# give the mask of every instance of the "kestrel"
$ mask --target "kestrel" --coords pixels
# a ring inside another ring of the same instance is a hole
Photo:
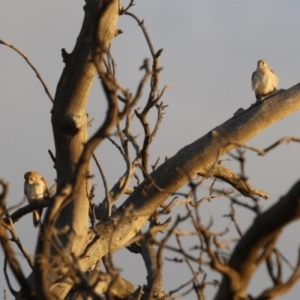
[[[252,89],[254,90],[256,97],[257,101],[262,101],[267,96],[271,94],[276,90],[278,83],[278,79],[274,71],[269,68],[266,61],[262,60],[259,60],[257,64],[257,68],[255,72],[253,72],[252,77]]]
[[[24,185],[24,192],[26,196],[29,203],[30,204],[35,203],[47,197],[49,197],[49,193],[46,180],[38,173],[36,172],[27,172],[24,176],[25,180]],[[34,227],[38,227],[38,226],[41,222],[41,217],[43,209],[38,209],[33,211],[33,221]]]

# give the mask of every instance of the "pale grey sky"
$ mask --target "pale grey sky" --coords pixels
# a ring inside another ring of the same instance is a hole
[[[200,137],[216,126],[230,118],[239,107],[247,108],[256,100],[249,81],[259,59],[265,59],[278,75],[280,88],[288,88],[299,82],[300,74],[299,47],[300,1],[200,1],[192,0],[186,1],[138,0],[132,11],[144,20],[156,50],[163,48],[161,63],[163,70],[161,76],[161,88],[165,84],[173,84],[162,100],[168,107],[159,133],[151,148],[151,164],[159,157],[172,156],[182,147]],[[35,170],[43,174],[50,184],[54,182],[55,172],[47,150],[54,150],[50,117],[51,104],[35,75],[22,58],[9,48],[0,45],[0,87],[1,91],[0,122],[1,153],[0,158],[0,177],[10,182],[9,205],[17,204],[23,198],[23,175],[26,171]],[[38,69],[54,95],[56,86],[64,66],[60,52],[61,48],[72,51],[82,22],[84,1],[0,1],[0,38],[13,44],[24,52]],[[264,204],[265,209],[280,198],[299,177],[300,162],[299,158],[300,144],[290,144],[281,146],[263,158],[251,153],[247,155],[247,172],[253,185],[269,193],[271,198]],[[142,72],[138,70],[144,58],[151,57],[140,29],[132,18],[120,17],[119,28],[125,32],[114,40],[112,50],[117,62],[117,72],[120,83],[134,91]],[[257,147],[264,148],[284,136],[299,136],[299,111],[290,116],[260,134],[248,143]],[[105,143],[97,154],[102,162],[111,186],[121,175],[125,167],[117,152]],[[105,108],[98,83],[96,80],[87,111],[95,120],[91,132],[103,121]],[[281,242],[286,255],[294,262],[299,244],[299,224],[295,223],[286,230]],[[33,254],[37,232],[32,226],[30,215],[15,224],[21,239]],[[177,287],[171,275],[180,271],[181,266],[172,266],[166,262],[166,292]],[[263,266],[258,277],[253,280],[250,290],[254,295],[271,282],[264,277]],[[209,216],[219,212],[220,218],[228,208],[228,202],[217,205],[208,203],[203,210]],[[140,271],[123,271],[125,276],[129,275],[135,284],[144,284],[145,272],[141,263]],[[118,254],[116,261],[126,270],[127,265],[121,265],[125,254],[131,262],[138,258],[125,252]],[[240,218],[248,222],[243,222],[244,230],[251,224],[253,216],[242,212]],[[295,290],[280,299],[294,299],[300,292],[299,283]],[[103,190],[99,180],[96,203],[103,199]],[[0,275],[0,291],[7,287],[1,270]],[[3,264],[3,254],[0,250],[0,270]],[[135,130],[138,134],[142,130],[137,126]],[[24,270],[29,271],[24,261]],[[226,163],[231,167],[236,163]]]

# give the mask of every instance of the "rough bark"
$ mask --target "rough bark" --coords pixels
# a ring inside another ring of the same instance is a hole
[[[96,71],[95,67],[91,59],[91,43],[97,18],[97,5],[96,1],[88,1],[85,7],[85,16],[81,30],[74,49],[65,59],[66,64],[58,84],[52,111],[52,125],[56,152],[55,157],[56,161],[55,164],[57,171],[57,190],[60,190],[65,183],[72,183],[74,179],[74,172],[83,150],[84,145],[88,139],[87,126],[87,118],[85,110],[89,94]],[[85,235],[87,231],[89,202],[87,197],[89,190],[89,183],[87,177],[81,179],[81,184],[76,186],[73,192],[73,197],[69,203],[62,210],[57,220],[57,227],[62,228],[68,225],[78,237]],[[75,243],[71,243],[70,251],[79,252],[82,245]],[[67,234],[61,239],[65,244],[71,236]],[[89,164],[85,164],[86,175],[90,174]]]
[[[46,230],[47,220],[56,213],[59,206],[59,213],[54,225],[58,229],[68,229],[64,234],[60,234],[59,238],[64,250],[77,256],[83,251],[85,244],[82,242],[88,231],[88,219],[89,203],[88,199],[89,187],[90,159],[82,159],[80,166],[80,176],[76,176],[80,159],[88,139],[87,126],[87,118],[85,110],[96,69],[92,57],[92,50],[95,45],[93,41],[97,32],[97,26],[108,7],[108,12],[105,16],[105,22],[101,22],[102,36],[106,31],[105,26],[111,28],[110,18],[116,22],[118,16],[119,0],[105,1],[86,0],[85,15],[80,33],[73,51],[69,55],[63,48],[62,52],[65,67],[58,83],[52,111],[52,125],[56,151],[55,156],[55,165],[57,172],[57,188],[58,194],[51,203],[45,218],[45,225],[40,232],[38,245],[36,253],[35,270],[29,277],[29,282],[35,285],[40,297],[45,298],[51,298],[46,282],[55,280],[49,276],[46,265],[39,257],[47,257],[50,241],[45,245],[45,237],[50,235]],[[114,35],[104,36],[104,40],[107,47]],[[112,12],[110,2],[116,8]],[[56,253],[52,247],[51,254]]]
[[[118,114],[117,97],[114,78],[103,70],[102,59],[113,37],[112,31],[115,31],[119,10],[119,0],[108,0],[96,1],[88,0],[85,9],[85,16],[82,28],[73,52],[69,56],[65,56],[66,66],[58,84],[52,115],[52,122],[57,155],[56,164],[58,174],[57,193],[45,217],[44,225],[41,229],[36,254],[35,267],[35,279],[37,292],[41,298],[52,299],[54,295],[62,300],[67,294],[56,289],[53,293],[49,293],[49,285],[58,279],[57,273],[49,272],[54,267],[61,267],[60,275],[69,270],[60,264],[70,265],[73,257],[78,257],[85,247],[84,239],[88,233],[89,190],[90,162],[93,152],[100,142],[104,140],[118,120]],[[103,124],[92,138],[87,142],[87,120],[85,109],[96,68],[99,74],[108,102],[108,111]],[[51,240],[53,236],[53,222],[56,230],[63,229],[64,233],[59,233],[59,248],[63,248],[64,253],[71,253],[64,257],[56,248]],[[43,258],[51,258],[50,262],[45,262]],[[72,287],[72,283],[67,282],[68,287]]]

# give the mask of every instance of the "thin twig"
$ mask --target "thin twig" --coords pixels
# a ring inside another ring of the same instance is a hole
[[[7,271],[7,259],[5,256],[4,261],[4,263],[3,270],[6,282],[8,287],[10,291],[13,296],[17,296],[17,291],[14,290],[11,284]]]
[[[7,212],[6,217],[9,222],[9,231],[12,237],[12,241],[14,241],[17,245],[24,257],[27,261],[32,270],[34,266],[34,263],[32,259],[32,258],[27,250],[21,242],[18,236],[14,226],[13,222],[8,213]]]
[[[24,59],[32,69],[35,73],[37,77],[40,81],[43,86],[46,93],[51,101],[52,102],[54,102],[54,99],[49,90],[46,84],[42,78],[39,72],[38,71],[30,61],[26,55],[21,51],[17,48],[11,44],[7,42],[3,41],[5,40],[0,39],[0,44],[1,44],[5,45],[9,47],[15,51],[21,56],[24,58]]]
[[[228,215],[224,215],[224,217],[229,217],[233,222],[238,233],[241,238],[243,235],[242,230],[241,230],[239,225],[235,217],[235,211],[233,207],[233,205],[231,205],[231,210],[229,214]]]
[[[103,183],[105,189],[105,193],[107,202],[107,206],[108,216],[109,217],[111,216],[112,204],[111,197],[109,191],[108,184],[103,170],[95,154],[92,154],[93,158],[99,170]]]
[[[265,153],[261,155],[264,155],[270,151],[270,150],[274,150],[273,149],[281,144],[286,143],[284,142],[288,143],[292,141],[295,142],[300,142],[300,138],[294,137],[285,137],[281,139],[270,146],[266,148],[262,151]]]
[[[127,11],[126,10],[125,14],[130,16],[136,20],[138,24],[141,28],[148,44],[148,46],[150,50],[152,57],[156,56],[155,55],[155,51],[150,38],[146,28],[144,25],[144,20],[139,20],[139,18],[135,15]]]

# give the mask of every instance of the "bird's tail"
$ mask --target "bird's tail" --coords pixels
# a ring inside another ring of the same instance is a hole
[[[41,223],[41,220],[42,210],[37,210],[33,211],[33,224],[36,229]]]

